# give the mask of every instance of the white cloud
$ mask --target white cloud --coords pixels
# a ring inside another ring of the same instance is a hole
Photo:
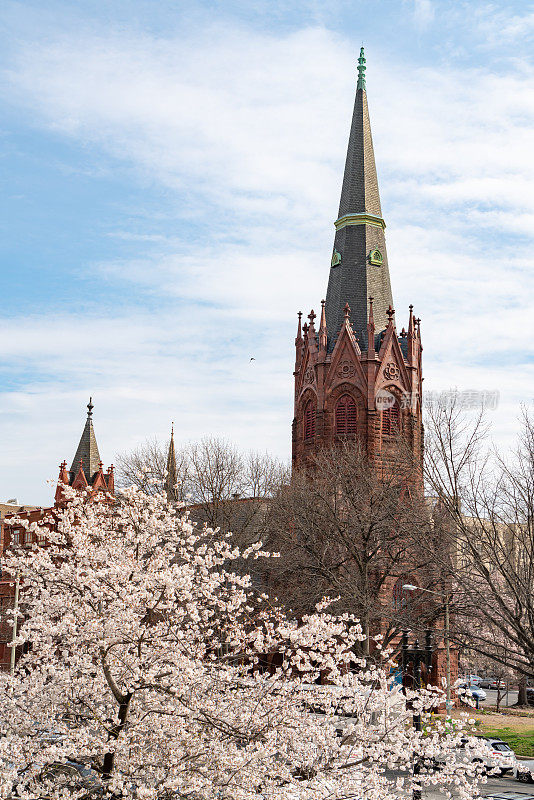
[[[208,431],[231,439],[243,448],[262,447],[283,457],[287,455],[286,440],[290,432],[291,398],[291,372],[285,368],[292,356],[290,340],[283,353],[270,351],[269,342],[270,329],[265,337],[250,324],[242,329],[232,320],[231,328],[235,341],[225,331],[228,321],[227,314],[208,307],[195,326],[191,313],[153,316],[139,314],[134,317],[98,318],[61,317],[51,320],[44,317],[27,320],[23,329],[17,319],[0,323],[5,370],[23,363],[29,372],[47,377],[29,380],[14,391],[0,391],[0,420],[3,458],[0,467],[0,484],[5,494],[25,502],[46,503],[52,494],[44,481],[56,476],[56,466],[64,457],[71,463],[83,426],[88,395],[92,394],[95,405],[94,420],[101,456],[108,465],[117,454],[156,434],[164,442],[172,419],[181,440],[198,439]],[[248,346],[242,344],[247,332]]]
[[[530,8],[525,8],[524,13],[512,13],[509,4],[505,3],[503,9],[491,2],[484,2],[471,9],[473,17],[473,26],[485,44],[486,48],[495,47],[503,48],[517,42],[531,38],[534,33],[534,11]]]
[[[432,0],[412,0],[414,20],[418,28],[422,30],[426,29],[433,21],[435,16],[435,8]]]
[[[4,322],[8,363],[38,364],[45,383],[25,382],[18,393],[4,393],[3,418],[14,423],[7,447],[11,458],[32,450],[36,427],[41,438],[37,451],[60,459],[74,449],[82,421],[74,413],[90,390],[104,398],[98,427],[102,450],[118,450],[156,432],[164,436],[171,418],[179,419],[185,437],[215,430],[252,446],[270,447],[280,454],[289,451],[293,320],[296,310],[316,307],[324,294],[355,82],[353,42],[319,27],[281,35],[213,25],[192,36],[169,39],[110,32],[93,36],[75,32],[21,46],[9,72],[8,99],[31,112],[33,123],[112,156],[134,170],[138,180],[166,186],[179,205],[174,236],[149,231],[109,230],[109,236],[142,241],[145,255],[127,261],[114,259],[97,265],[102,280],[130,282],[140,293],[165,297],[166,309],[156,320],[130,308],[128,317],[46,320]],[[508,434],[515,407],[528,388],[526,364],[532,357],[532,273],[528,266],[534,213],[531,66],[517,60],[495,75],[478,68],[401,66],[368,49],[368,91],[399,323],[412,300],[423,319],[427,387],[455,384],[469,388],[501,388],[500,430]],[[420,0],[414,7],[422,25],[431,22],[434,5]],[[68,387],[69,423],[65,426],[65,405],[58,409],[56,381]],[[251,345],[259,355],[255,374],[248,369]],[[61,448],[54,433],[58,426],[63,430]],[[177,313],[166,310],[175,296]],[[21,474],[8,470],[4,481]]]

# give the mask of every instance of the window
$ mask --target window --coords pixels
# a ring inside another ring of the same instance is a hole
[[[382,434],[391,436],[397,434],[400,428],[400,411],[398,401],[395,400],[394,404],[388,408],[383,409],[381,413],[382,415]]]
[[[315,436],[316,428],[316,417],[315,406],[313,402],[309,401],[305,407],[304,416],[304,438],[307,439],[313,438]]]
[[[343,395],[336,404],[335,411],[335,433],[339,435],[355,435],[357,427],[357,408],[354,399],[349,395]]]
[[[24,535],[24,544],[27,545],[31,545],[33,540],[33,536],[31,531],[27,530],[25,530]]]

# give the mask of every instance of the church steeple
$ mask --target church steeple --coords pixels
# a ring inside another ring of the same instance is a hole
[[[169,504],[174,503],[178,500],[177,489],[177,473],[176,458],[174,440],[174,427],[172,422],[171,429],[171,435],[168,452],[166,470],[165,490],[167,498]]]
[[[310,324],[297,329],[294,379],[295,410],[292,429],[293,467],[297,469],[312,463],[315,454],[323,448],[349,441],[359,442],[382,476],[397,462],[398,452],[412,452],[414,467],[409,481],[422,492],[422,348],[418,325],[411,310],[408,331],[397,332],[384,235],[385,224],[382,215],[367,103],[364,48],[359,56],[356,95],[349,139],[326,301],[322,302],[318,332],[314,326],[315,312],[309,315]]]
[[[343,310],[347,302],[351,309],[351,321],[357,340],[365,346],[367,336],[367,307],[369,295],[374,297],[374,316],[377,333],[387,326],[387,308],[393,305],[384,233],[386,225],[382,215],[366,91],[364,47],[359,56],[357,88],[347,152],[334,244],[326,301],[326,321],[329,333],[329,351],[332,351],[343,321]]]
[[[101,461],[92,420],[93,408],[92,397],[87,405],[88,412],[83,432],[70,469],[71,481],[75,478],[81,466],[88,483],[92,484],[94,478],[100,467]]]

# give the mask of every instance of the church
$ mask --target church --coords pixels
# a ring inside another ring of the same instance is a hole
[[[366,91],[366,62],[362,46],[358,62],[357,86],[333,245],[326,295],[317,314],[312,310],[304,323],[300,311],[295,341],[294,390],[294,417],[292,425],[292,463],[294,474],[312,463],[317,454],[340,443],[357,442],[380,476],[395,468],[395,452],[401,440],[414,466],[408,490],[423,496],[422,349],[420,322],[410,305],[405,327],[397,328],[385,239],[386,224],[382,214]],[[64,485],[88,491],[90,499],[115,494],[113,465],[104,471],[93,425],[93,404],[90,398],[85,423],[77,449],[69,470],[64,460],[60,466],[54,506],[47,509],[21,510],[18,514],[33,522],[52,517],[55,509],[62,506]],[[15,523],[16,514],[2,519],[2,553],[13,542],[23,545],[35,544],[35,535]],[[9,668],[11,631],[3,614],[0,626],[0,668]],[[6,579],[0,587],[1,603],[4,608],[12,607],[15,594],[14,582]],[[172,435],[168,459],[167,497],[173,498],[172,476],[176,474]]]
[[[381,468],[386,468],[390,451],[400,434],[418,466],[419,487],[422,491],[422,350],[420,324],[410,305],[407,327],[397,331],[385,239],[386,224],[382,215],[366,91],[364,50],[362,46],[358,63],[358,79],[338,214],[326,297],[322,302],[317,328],[317,314],[312,310],[303,326],[300,312],[295,343],[295,410],[292,434],[292,462],[296,469],[319,449],[334,444],[339,437],[356,437],[364,443],[367,454]]]

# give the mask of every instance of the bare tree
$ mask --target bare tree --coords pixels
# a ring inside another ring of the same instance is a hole
[[[512,669],[526,677],[534,675],[534,422],[528,412],[523,414],[521,436],[510,460],[486,446],[487,428],[482,412],[470,420],[454,397],[451,402],[429,408],[426,430],[427,452],[426,478],[444,511],[439,524],[441,538],[449,540],[451,557],[449,568],[463,611],[457,615],[452,633],[459,644],[493,660],[496,665]]]
[[[232,532],[240,545],[248,544],[258,539],[261,518],[265,515],[266,501],[289,477],[288,467],[265,453],[252,452],[242,453],[228,441],[215,437],[205,437],[198,442],[190,443],[176,449],[178,501],[184,502],[192,519],[199,524],[206,524],[213,529],[221,529],[223,533]],[[129,453],[122,454],[117,457],[119,485],[133,485],[150,494],[164,492],[167,473],[167,460],[168,442],[164,447],[155,440],[151,440]]]
[[[134,486],[150,496],[161,493],[164,489],[166,479],[168,443],[161,445],[156,438],[147,440],[132,451],[116,455],[115,460],[117,469],[116,476],[116,482],[119,487]],[[187,453],[184,448],[176,450],[176,459],[178,483],[177,488],[179,499],[183,501],[188,491],[188,462]]]
[[[430,561],[438,545],[428,549],[426,545],[433,533],[428,509],[414,479],[414,466],[409,457],[399,450],[395,462],[391,461],[387,474],[381,473],[358,442],[348,441],[318,453],[308,470],[295,474],[290,484],[282,486],[270,505],[266,521],[268,550],[280,552],[280,558],[267,563],[269,585],[277,596],[299,613],[304,613],[325,595],[338,597],[336,610],[355,614],[360,619],[366,634],[382,632],[387,643],[396,637],[402,627],[421,627],[435,615],[435,605],[431,602],[415,609],[402,585],[415,581],[422,587],[433,585],[436,565]]]

